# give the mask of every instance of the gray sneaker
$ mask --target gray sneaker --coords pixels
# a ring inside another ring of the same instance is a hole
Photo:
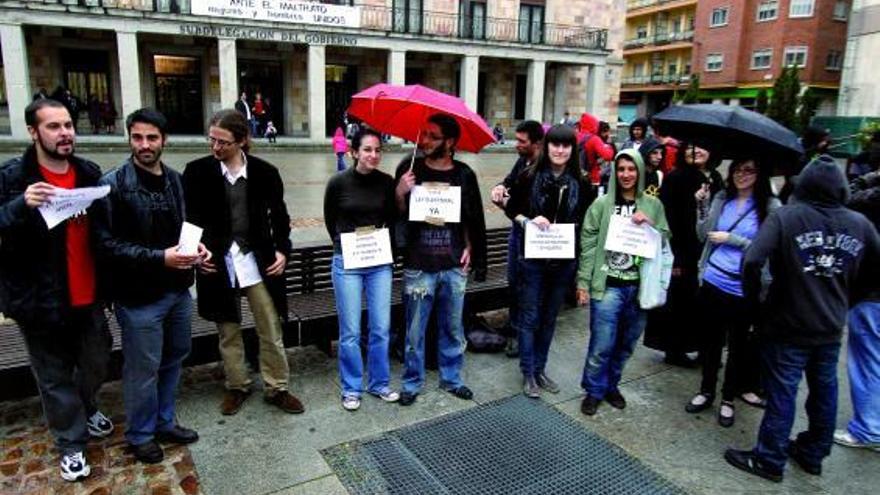
[[[528,376],[524,376],[523,381],[523,393],[526,397],[533,398],[540,398],[540,388],[533,377]]]
[[[545,373],[541,373],[535,377],[535,381],[539,387],[551,393],[556,394],[560,391],[558,384],[547,376]]]

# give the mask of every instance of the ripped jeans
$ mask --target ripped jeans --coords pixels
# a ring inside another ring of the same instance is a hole
[[[425,382],[425,335],[432,308],[436,302],[437,308],[436,314],[438,327],[438,366],[440,378],[440,387],[446,390],[453,390],[463,385],[460,374],[464,359],[463,355],[466,348],[462,319],[463,305],[467,280],[467,276],[459,267],[437,272],[426,272],[419,270],[404,269],[404,292],[406,308],[406,324],[405,369],[402,381],[402,391],[413,394],[419,393]]]

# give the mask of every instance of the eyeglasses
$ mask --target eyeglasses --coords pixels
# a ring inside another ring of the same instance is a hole
[[[206,139],[210,146],[213,147],[218,144],[222,148],[224,148],[232,145],[236,143],[229,141],[215,138],[209,135]]]

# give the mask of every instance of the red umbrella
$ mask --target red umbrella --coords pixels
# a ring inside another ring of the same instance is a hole
[[[421,129],[429,116],[438,113],[447,114],[457,121],[461,129],[461,135],[455,148],[476,153],[485,146],[495,141],[492,131],[481,117],[469,109],[461,99],[420,85],[399,86],[380,83],[354,95],[347,112],[378,131],[418,143]]]

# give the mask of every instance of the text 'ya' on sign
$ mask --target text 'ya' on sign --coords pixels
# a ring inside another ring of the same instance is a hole
[[[425,183],[414,186],[411,192],[409,207],[410,212],[409,221],[422,221],[430,223],[459,223],[461,216],[461,187],[442,183]]]
[[[359,28],[361,21],[361,7],[344,6],[297,0],[192,0],[192,14],[218,17],[318,25],[340,27]]]

